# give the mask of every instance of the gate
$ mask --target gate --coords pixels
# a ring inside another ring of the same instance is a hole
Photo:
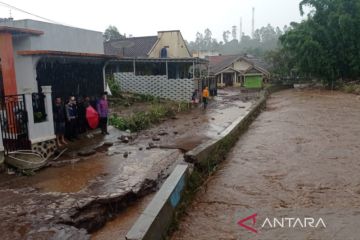
[[[24,93],[19,95],[13,95],[5,96],[1,97],[0,102],[0,116],[1,132],[1,136],[3,140],[3,144],[6,156],[11,151],[31,149],[31,144],[29,140],[28,131],[28,117],[26,109],[25,98]]]

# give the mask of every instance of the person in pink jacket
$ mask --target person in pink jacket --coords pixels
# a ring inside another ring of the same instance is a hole
[[[108,105],[107,94],[108,93],[104,92],[101,97],[99,101],[97,103],[97,111],[99,115],[100,119],[99,125],[101,130],[101,133],[104,134],[109,134],[107,130],[107,125],[109,110]]]

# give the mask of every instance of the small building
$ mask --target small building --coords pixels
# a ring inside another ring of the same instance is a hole
[[[267,81],[270,77],[270,72],[266,71],[267,65],[265,62],[261,60],[248,55],[222,55],[218,56],[212,56],[208,57],[210,65],[210,75],[215,77],[218,87],[224,87],[229,86],[249,88],[261,88],[263,83]]]
[[[214,79],[208,77],[208,60],[192,57],[182,36],[179,30],[173,31],[159,31],[157,36],[139,37],[135,37],[110,41],[104,43],[105,53],[109,55],[115,55],[119,58],[108,62],[106,68],[107,77],[113,77],[123,91],[135,93],[146,94],[179,101],[190,101],[195,88],[201,91],[203,87],[208,86],[213,94],[216,92],[216,83]]]
[[[41,152],[48,157],[55,148],[52,106],[52,97],[58,96],[64,99],[71,95],[81,96],[85,95],[90,96],[99,95],[104,89],[103,69],[105,62],[114,57],[105,55],[103,45],[103,37],[101,32],[88,30],[33,20],[0,21],[0,42],[1,74],[0,78],[1,96],[1,133],[0,148],[5,148],[5,152],[20,149],[33,149]]]

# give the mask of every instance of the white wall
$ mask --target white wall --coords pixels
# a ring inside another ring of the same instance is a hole
[[[51,86],[42,86],[45,96],[45,107],[47,115],[47,120],[43,122],[37,123],[34,122],[33,110],[32,101],[32,93],[31,89],[25,89],[25,95],[26,107],[28,114],[28,122],[29,138],[32,144],[49,140],[55,139],[53,117],[52,101],[51,94]]]

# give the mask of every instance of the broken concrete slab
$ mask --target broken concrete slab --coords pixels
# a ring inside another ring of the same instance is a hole
[[[185,188],[185,184],[188,173],[188,165],[177,165],[171,174],[146,208],[133,226],[127,234],[126,237],[127,240],[146,240],[161,239],[165,236],[166,232],[165,230],[168,228],[171,221],[176,208],[181,200],[182,193]]]

